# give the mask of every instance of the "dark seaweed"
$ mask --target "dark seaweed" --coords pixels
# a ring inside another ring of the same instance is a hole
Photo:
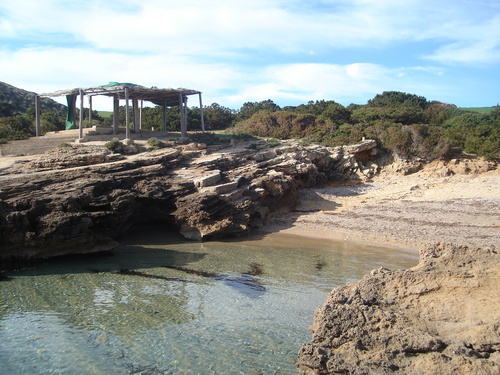
[[[127,269],[121,269],[121,270],[117,272],[112,272],[114,273],[122,275],[138,276],[148,278],[164,280],[171,281],[188,282],[192,282],[192,281],[180,278],[168,277],[160,275],[156,275],[138,271]],[[95,273],[108,272],[106,271],[101,271],[94,269],[90,269],[88,270]]]
[[[263,269],[263,265],[259,263],[254,262],[249,265],[250,268],[249,269],[246,273],[245,271],[244,274],[254,276],[259,276],[263,274],[264,273]]]
[[[216,278],[220,276],[219,274],[210,272],[197,270],[179,266],[163,266],[163,267],[180,271],[182,271],[189,274],[195,274],[203,277],[212,278]]]

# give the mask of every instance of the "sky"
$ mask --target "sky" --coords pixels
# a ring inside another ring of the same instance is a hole
[[[244,103],[270,99],[280,106],[296,105],[318,100],[332,100],[346,106],[352,103],[363,104],[383,91],[402,91],[462,107],[494,106],[500,103],[500,0],[166,0],[0,0],[0,81],[26,90],[43,93],[64,89],[93,87],[113,81],[136,83],[147,87],[172,88],[181,87],[203,91],[203,105],[214,103],[238,110]],[[102,97],[94,103],[94,109],[108,110],[112,108],[112,99]],[[187,105],[198,106],[197,99]]]

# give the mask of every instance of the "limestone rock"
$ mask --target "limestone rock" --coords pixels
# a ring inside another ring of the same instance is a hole
[[[297,366],[303,374],[390,374],[395,373],[416,374],[497,374],[500,370],[500,298],[498,292],[500,285],[500,255],[494,248],[472,249],[462,246],[437,244],[422,251],[419,265],[409,270],[390,271],[386,269],[376,270],[358,282],[334,289],[329,295],[325,304],[317,309],[311,329],[313,335],[311,343],[301,346]]]
[[[17,165],[14,172],[27,172],[41,170],[45,170],[64,169],[73,167],[82,166],[105,163],[120,160],[124,158],[121,154],[114,154],[106,148],[101,146],[76,146],[68,145],[64,147],[60,147],[50,150],[28,162]]]
[[[16,258],[41,258],[70,253],[83,253],[110,249],[116,245],[116,239],[136,222],[159,221],[176,226],[186,238],[198,240],[244,232],[263,225],[270,214],[286,211],[295,207],[299,198],[298,189],[304,186],[315,186],[347,179],[363,179],[367,176],[360,172],[369,167],[371,160],[358,160],[356,155],[374,152],[375,142],[348,148],[357,154],[349,154],[342,148],[333,149],[319,146],[303,147],[295,143],[278,146],[261,142],[254,148],[237,147],[217,151],[195,147],[186,147],[182,150],[166,148],[126,157],[114,156],[104,148],[80,146],[56,149],[44,155],[22,170],[14,168],[0,176],[0,259]]]

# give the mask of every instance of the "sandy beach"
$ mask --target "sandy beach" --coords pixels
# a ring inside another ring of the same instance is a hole
[[[323,188],[301,190],[301,201],[293,212],[273,216],[264,230],[268,232],[278,232],[318,238],[318,237],[417,250],[430,243],[452,243],[476,247],[492,245],[498,248],[500,244],[500,173],[496,170],[474,175],[455,175],[443,177],[431,177],[429,171],[425,170],[421,172],[406,176],[384,173],[374,177],[372,181],[360,184],[346,184]]]

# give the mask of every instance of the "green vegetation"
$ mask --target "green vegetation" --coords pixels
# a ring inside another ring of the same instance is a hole
[[[32,108],[34,112],[35,93],[20,89],[3,82],[0,82],[0,117],[7,117],[19,115],[27,113]],[[61,114],[65,114],[66,107],[49,98],[44,98],[40,98],[42,112],[49,111]]]
[[[205,129],[212,132],[225,130],[226,134],[194,134],[190,136],[192,141],[209,145],[223,143],[223,138],[240,139],[250,139],[258,137],[276,140],[291,138],[301,139],[303,144],[318,143],[330,146],[335,146],[359,142],[363,137],[377,140],[380,147],[403,158],[418,157],[430,160],[449,156],[454,148],[460,148],[465,152],[479,155],[492,159],[500,158],[500,107],[468,108],[458,108],[454,105],[428,100],[424,97],[406,93],[391,91],[376,95],[364,105],[352,104],[346,107],[334,101],[311,101],[306,104],[281,108],[270,99],[259,102],[247,102],[238,110],[229,109],[216,103],[204,107]],[[34,134],[34,94],[0,82],[0,143],[10,140],[26,138]],[[41,133],[65,129],[65,107],[47,98],[42,98]],[[148,130],[161,130],[163,126],[163,107],[158,106],[142,110],[142,128]],[[169,107],[165,112],[168,131],[180,131],[179,107]],[[200,108],[187,108],[188,130],[201,131]],[[93,125],[112,126],[112,113],[107,111],[93,111]],[[119,109],[119,122],[122,127],[125,123],[125,107]],[[154,149],[162,146],[153,138],[149,146]],[[89,110],[85,109],[83,116],[87,119]],[[120,153],[120,145],[112,144]]]
[[[123,154],[125,153],[125,147],[123,143],[116,139],[114,139],[104,144],[104,146],[114,153]]]
[[[104,119],[107,118],[112,118],[113,114],[113,112],[111,111],[96,111],[98,116],[99,116]]]
[[[155,150],[160,149],[166,147],[165,143],[161,141],[158,138],[154,137],[153,137],[148,139],[147,143],[149,146],[151,150]]]
[[[24,139],[35,135],[35,93],[20,89],[2,82],[0,82],[0,143],[4,143],[10,140]],[[60,104],[49,98],[40,98],[41,108],[40,130],[42,134],[52,131],[65,130],[66,106]],[[93,124],[98,125],[102,123],[103,119],[96,111],[93,111]],[[89,109],[85,109],[84,114],[84,118],[89,118]],[[80,111],[76,110],[77,119]],[[84,127],[89,122],[84,121]]]
[[[458,109],[465,111],[472,112],[476,112],[486,114],[488,114],[495,110],[496,107],[461,107]]]
[[[385,92],[377,95],[365,105],[352,105],[345,107],[333,101],[319,101],[293,107],[267,109],[261,109],[235,125],[235,133],[245,133],[260,137],[271,137],[279,139],[300,138],[305,143],[314,142],[329,146],[336,146],[359,142],[363,137],[377,140],[380,147],[403,158],[418,157],[431,160],[450,156],[454,147],[460,148],[465,152],[479,155],[492,159],[500,158],[500,107],[495,107],[488,113],[482,113],[462,110],[453,105],[428,100],[420,96],[399,92]]]

